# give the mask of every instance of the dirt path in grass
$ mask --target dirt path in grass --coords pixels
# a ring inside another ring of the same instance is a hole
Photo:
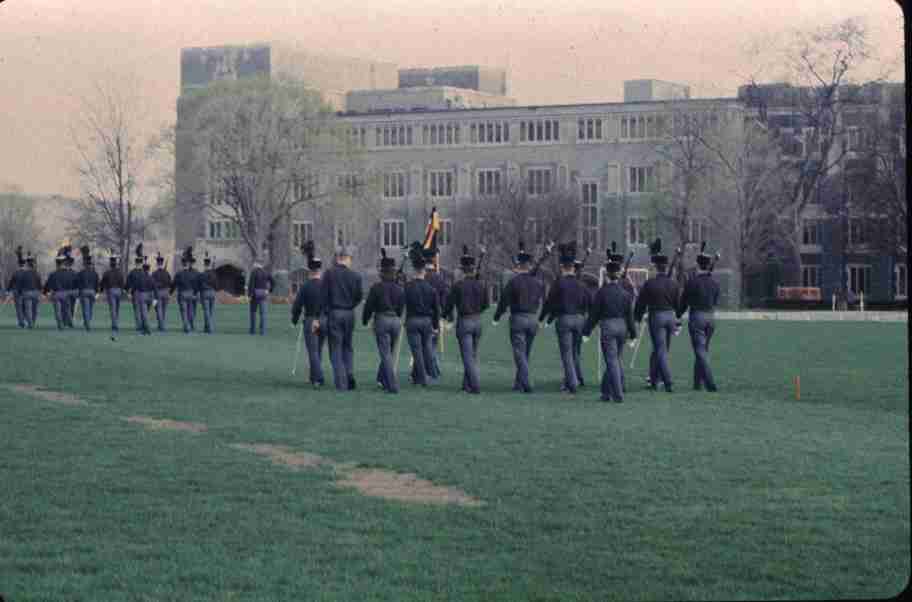
[[[161,430],[170,430],[190,432],[199,434],[208,431],[207,425],[201,423],[177,421],[168,419],[157,419],[145,416],[130,416],[122,419],[132,423],[141,424],[148,430],[156,431]]]
[[[67,393],[49,390],[35,385],[27,384],[14,384],[12,385],[3,385],[6,389],[19,393],[25,394],[48,401],[71,406],[87,406],[91,404],[74,395]]]

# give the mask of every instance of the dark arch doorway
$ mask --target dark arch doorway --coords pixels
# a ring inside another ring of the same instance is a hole
[[[238,296],[243,295],[244,291],[244,272],[232,265],[226,264],[215,269],[219,290],[223,290],[233,295]]]

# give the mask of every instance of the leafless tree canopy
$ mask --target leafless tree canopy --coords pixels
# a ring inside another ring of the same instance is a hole
[[[17,265],[15,250],[18,246],[22,245],[24,254],[29,251],[36,257],[41,255],[46,249],[38,242],[41,238],[42,230],[38,224],[35,216],[33,199],[26,196],[16,189],[0,189],[0,274],[5,279],[0,288],[5,287],[10,274],[16,269]]]

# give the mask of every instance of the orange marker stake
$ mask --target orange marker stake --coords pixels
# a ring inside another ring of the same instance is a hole
[[[794,380],[795,388],[795,395],[796,401],[800,401],[800,376],[796,376]]]

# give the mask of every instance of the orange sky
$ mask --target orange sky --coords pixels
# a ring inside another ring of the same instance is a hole
[[[335,0],[321,3],[289,0],[8,0],[0,5],[0,141],[0,184],[13,183],[30,192],[75,195],[79,190],[72,172],[67,130],[74,97],[87,92],[86,81],[105,76],[135,79],[150,105],[149,127],[173,120],[179,81],[179,52],[182,47],[293,39],[313,50],[392,61],[402,67],[464,64],[509,65],[511,94],[522,104],[620,101],[624,79],[655,78],[690,83],[696,96],[731,96],[750,69],[743,50],[750,40],[773,38],[786,30],[858,15],[864,18],[881,55],[894,62],[902,56],[901,12],[894,1],[776,0],[751,1],[697,0],[642,3],[607,0],[526,1],[504,0]],[[901,66],[892,76],[901,79]]]

